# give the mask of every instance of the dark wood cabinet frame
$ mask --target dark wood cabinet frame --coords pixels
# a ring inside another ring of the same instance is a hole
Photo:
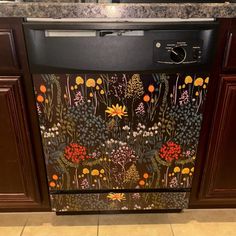
[[[36,111],[32,80],[29,72],[27,55],[24,40],[23,29],[22,27],[23,19],[15,18],[0,18],[0,32],[8,35],[12,44],[12,51],[13,59],[15,62],[12,67],[0,67],[0,96],[2,96],[3,105],[6,107],[6,102],[9,110],[12,112],[11,117],[5,117],[11,119],[10,123],[16,139],[12,141],[18,145],[18,158],[20,165],[19,167],[22,178],[22,182],[24,191],[17,191],[15,194],[13,188],[12,193],[0,193],[0,211],[46,211],[50,210],[50,206],[45,168],[38,121]]]
[[[236,207],[236,189],[234,189],[236,179],[229,178],[229,175],[222,175],[222,170],[232,170],[232,167],[236,167],[236,146],[235,149],[235,159],[232,158],[232,149],[230,154],[231,158],[230,162],[223,162],[221,147],[222,138],[236,138],[236,134],[232,134],[230,131],[230,124],[227,124],[229,117],[231,121],[234,117],[236,123],[236,111],[234,108],[236,101],[236,68],[235,71],[235,75],[223,75],[221,74],[227,72],[232,72],[232,66],[230,69],[224,66],[228,63],[223,61],[230,52],[224,49],[228,48],[227,42],[230,37],[232,25],[233,23],[231,19],[221,19],[221,22],[219,32],[219,39],[217,43],[217,56],[211,74],[211,78],[206,102],[198,153],[198,158],[196,164],[190,200],[190,208],[215,208]],[[226,161],[229,150],[224,150],[226,155],[224,157]],[[223,143],[223,148],[227,149],[227,143]],[[223,176],[221,181],[217,176]]]

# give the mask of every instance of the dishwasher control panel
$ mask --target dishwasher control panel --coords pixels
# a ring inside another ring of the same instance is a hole
[[[188,64],[201,63],[202,59],[202,55],[203,41],[201,40],[193,42],[193,41],[189,42],[185,41],[177,41],[169,40],[171,41],[161,40],[156,40],[158,41],[154,41],[154,46],[153,44],[154,50],[154,61],[155,63],[164,64]]]

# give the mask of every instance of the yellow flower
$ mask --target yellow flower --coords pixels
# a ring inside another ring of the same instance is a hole
[[[100,172],[102,174],[104,174],[105,170],[104,172],[104,169],[101,169]]]
[[[88,168],[84,168],[82,172],[84,173],[82,174],[89,174],[89,172]]]
[[[96,169],[94,169],[91,171],[91,175],[94,176],[98,176],[99,175],[99,171]]]
[[[182,174],[189,174],[190,170],[189,168],[185,168],[182,170]]]
[[[181,89],[183,87],[180,85],[179,84],[178,89]]]
[[[95,87],[96,85],[95,80],[93,78],[89,78],[86,82],[86,86],[89,87]]]
[[[185,88],[187,86],[184,84],[183,83],[182,88]]]
[[[98,83],[96,84],[100,84],[98,85],[102,84],[102,79],[100,78],[98,78],[96,82]]]
[[[84,84],[84,81],[82,77],[78,76],[76,78],[76,83],[77,85]]]
[[[202,86],[203,84],[203,79],[200,77],[198,77],[194,82],[194,86]]]
[[[206,77],[205,82],[205,83],[209,83],[209,77]]]
[[[122,118],[122,116],[127,116],[127,112],[125,111],[126,107],[124,106],[119,106],[117,103],[116,106],[112,105],[112,107],[107,107],[107,110],[104,111],[110,115],[108,116],[113,116],[111,117],[118,116],[120,118]]]
[[[194,172],[194,167],[192,167],[191,170],[191,172]]]
[[[206,84],[205,85],[204,83],[203,88],[206,89]]]
[[[124,193],[110,193],[107,195],[107,199],[108,198],[114,201],[116,200],[120,202],[123,200],[126,200]]]
[[[106,181],[106,177],[103,177],[103,180]]]
[[[195,94],[197,96],[199,96],[199,92],[197,90]]]
[[[74,87],[72,85],[71,88],[72,92],[74,89]]]
[[[101,94],[103,95],[104,94],[104,90],[101,90],[100,93]]]
[[[99,90],[100,89],[98,85],[96,86],[96,90]]]
[[[89,94],[90,97],[93,97],[93,93],[91,91]]]
[[[193,80],[191,76],[186,76],[185,79],[185,84],[188,84],[193,82]]]
[[[175,174],[176,173],[180,172],[180,169],[177,165],[174,169]]]

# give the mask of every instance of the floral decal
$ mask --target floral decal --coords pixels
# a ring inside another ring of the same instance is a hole
[[[202,74],[195,75],[184,74],[151,74],[112,73],[108,74],[54,74],[34,75],[35,96],[47,168],[47,172],[50,190],[109,190],[110,193],[96,195],[97,202],[102,195],[101,205],[111,209],[122,202],[122,209],[131,208],[127,206],[133,201],[137,201],[132,207],[136,209],[150,208],[157,201],[152,193],[149,198],[142,192],[146,189],[160,189],[171,188],[175,189],[186,188],[191,188],[202,117],[202,107],[206,96],[209,77]],[[126,194],[121,192],[117,193],[117,190],[128,190],[133,188],[138,192]],[[82,194],[78,199],[83,199]]]
[[[86,159],[88,159],[92,157],[88,155],[87,154],[86,147],[80,145],[75,143],[70,143],[65,149],[64,154],[65,158],[73,162],[74,163],[78,163]]]
[[[177,144],[173,142],[169,141],[167,143],[162,146],[159,152],[160,152],[160,157],[170,162],[174,160],[178,160],[179,157],[181,153],[181,149],[180,145]]]
[[[116,106],[112,105],[112,107],[107,107],[107,110],[105,112],[109,114],[109,116],[113,116],[111,117],[118,116],[120,118],[122,118],[122,116],[127,116],[127,112],[125,111],[126,107],[124,105],[123,107],[118,105],[117,103]]]

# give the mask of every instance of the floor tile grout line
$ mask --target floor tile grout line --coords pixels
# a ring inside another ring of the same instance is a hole
[[[98,215],[97,230],[97,236],[99,236],[99,225],[100,215]]]
[[[171,232],[172,232],[172,236],[175,236],[172,226],[171,222],[170,224]]]
[[[29,218],[27,216],[27,219],[20,234],[20,236],[22,236],[25,228],[28,222]]]

